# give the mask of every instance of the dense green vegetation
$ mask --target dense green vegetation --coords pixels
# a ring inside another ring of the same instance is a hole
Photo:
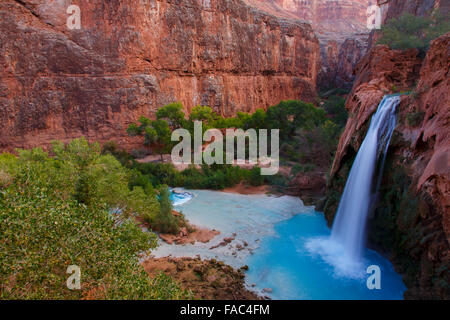
[[[443,13],[439,11],[435,11],[430,15],[426,17],[420,17],[407,13],[404,14],[398,18],[389,20],[382,28],[381,31],[382,36],[378,43],[388,45],[393,49],[399,49],[403,50],[413,48],[418,48],[423,53],[429,48],[430,41],[450,31],[450,20],[449,13]]]
[[[135,218],[141,216],[160,223],[158,216],[167,212],[160,212],[160,204],[151,185],[128,188],[133,174],[110,155],[102,155],[98,144],[89,144],[85,139],[77,139],[66,145],[55,142],[50,155],[41,149],[25,150],[18,151],[18,155],[0,154],[0,255],[2,259],[0,266],[0,299],[72,299],[87,298],[110,299],[174,299],[190,297],[172,279],[162,274],[151,280],[138,262],[138,257],[156,246],[156,236],[152,233],[144,233],[136,224]],[[66,271],[71,264],[81,267],[81,290],[70,291],[66,286],[66,281],[69,276]]]
[[[255,186],[263,184],[286,185],[286,178],[281,176],[265,177],[261,175],[260,168],[246,169],[230,165],[203,165],[199,168],[192,166],[180,172],[170,163],[139,163],[128,153],[120,150],[113,142],[105,144],[102,151],[97,143],[91,144],[83,138],[64,144],[56,141],[48,153],[39,148],[31,150],[18,150],[16,155],[4,153],[0,157],[0,255],[3,259],[0,268],[0,297],[16,299],[74,299],[87,298],[110,299],[167,299],[190,298],[190,294],[182,289],[170,278],[162,274],[151,280],[137,261],[140,255],[156,247],[156,237],[154,233],[142,231],[138,225],[144,222],[151,230],[167,233],[178,233],[181,227],[189,227],[182,215],[173,215],[168,186],[209,189],[222,189],[242,182]],[[342,97],[328,99],[321,107],[299,101],[284,101],[275,106],[249,114],[239,112],[236,117],[224,118],[214,113],[209,106],[197,106],[186,119],[182,104],[173,103],[158,110],[156,120],[152,121],[144,117],[128,128],[129,135],[144,135],[146,147],[162,154],[169,151],[172,146],[170,135],[175,128],[184,128],[192,132],[195,121],[202,121],[204,128],[280,129],[281,155],[283,163],[293,163],[293,173],[315,170],[316,166],[328,165],[346,116]],[[67,269],[71,264],[81,267],[82,290],[70,290],[66,287]]]
[[[280,129],[280,152],[281,164],[293,167],[293,173],[313,171],[318,168],[326,171],[330,165],[337,143],[339,135],[347,120],[347,113],[345,109],[345,101],[343,97],[336,95],[324,99],[322,107],[317,107],[312,104],[299,101],[282,101],[277,105],[270,107],[265,111],[260,108],[251,114],[239,111],[235,117],[225,118],[218,115],[208,106],[195,106],[186,120],[181,103],[173,103],[159,109],[157,113],[157,120],[152,121],[144,117],[140,118],[138,124],[132,124],[128,129],[129,135],[144,135],[146,146],[155,146],[157,150],[169,150],[174,145],[166,140],[166,145],[162,147],[161,142],[151,138],[155,122],[165,121],[170,129],[184,128],[191,132],[193,138],[194,121],[201,121],[203,125],[203,132],[211,128],[224,129],[228,128],[243,129]],[[115,146],[107,145],[104,151],[115,155],[125,165],[142,175],[137,174],[134,183],[143,187],[149,180],[153,186],[165,184],[176,187],[180,186],[189,188],[204,189],[221,189],[233,186],[241,182],[256,186],[267,183],[283,187],[287,186],[288,182],[286,177],[280,175],[267,177],[261,176],[259,168],[245,169],[228,165],[204,165],[199,168],[191,167],[181,172],[177,171],[171,164],[151,163],[142,164],[135,162]],[[164,130],[166,137],[171,135]]]
[[[172,203],[170,199],[170,192],[168,187],[165,184],[161,189],[159,197],[160,209],[156,217],[155,227],[159,229],[162,233],[177,233],[179,230],[179,223],[176,218],[172,213]]]

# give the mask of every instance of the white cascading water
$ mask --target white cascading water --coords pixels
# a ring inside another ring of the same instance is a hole
[[[344,248],[346,257],[352,261],[356,262],[360,261],[365,244],[365,233],[367,217],[375,191],[373,180],[375,176],[378,160],[382,159],[379,174],[382,174],[385,159],[391,138],[396,125],[396,110],[401,98],[397,95],[389,95],[384,97],[371,121],[369,129],[356,157],[349,175],[338,209],[332,230],[331,240],[337,242]]]

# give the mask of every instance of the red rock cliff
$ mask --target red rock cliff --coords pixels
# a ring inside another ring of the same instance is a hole
[[[353,70],[357,63],[367,51],[369,32],[367,28],[367,9],[370,4],[374,4],[376,0],[344,0],[340,1],[332,0],[245,0],[251,5],[276,15],[293,19],[300,19],[311,23],[319,39],[321,46],[321,58],[317,85],[321,88],[346,87],[351,88],[354,77]]]
[[[418,50],[394,51],[385,46],[377,46],[371,49],[358,66],[356,70],[357,77],[352,91],[346,104],[351,116],[341,137],[332,170],[325,210],[329,223],[333,220],[339,198],[353,160],[365,136],[370,119],[385,94],[406,90],[412,93],[408,96],[404,96],[399,107],[398,124],[389,151],[378,205],[369,222],[370,228],[369,244],[388,254],[394,262],[398,271],[404,275],[404,280],[408,288],[405,297],[412,299],[450,299],[450,98],[450,33],[433,41],[423,62],[418,56]]]
[[[309,24],[277,18],[249,7],[239,0],[194,0],[176,1],[164,0],[134,1],[129,0],[101,1],[1,0],[0,8],[0,150],[45,145],[55,139],[66,140],[83,135],[92,140],[106,141],[112,139],[129,148],[133,146],[125,132],[126,126],[142,115],[152,117],[158,108],[169,102],[181,101],[188,110],[197,104],[210,105],[220,114],[231,115],[238,111],[250,111],[275,104],[284,99],[297,99],[310,100],[314,98],[319,56],[319,44]],[[81,9],[81,30],[68,30],[66,9],[71,4],[78,4]]]
[[[417,16],[426,16],[430,14],[433,10],[438,9],[443,13],[445,12],[449,12],[450,8],[450,1],[446,0],[377,0],[377,4],[380,6],[382,14],[382,24],[386,23],[389,19],[397,18],[406,13],[408,13]],[[380,36],[378,32],[373,31],[370,35],[369,40],[369,47],[375,46],[377,41]]]
[[[250,4],[276,15],[293,18],[301,19],[312,23],[315,30],[321,33],[331,32],[335,34],[343,33],[357,33],[365,30],[367,23],[366,11],[369,4],[375,1],[367,0],[272,0],[245,0]]]

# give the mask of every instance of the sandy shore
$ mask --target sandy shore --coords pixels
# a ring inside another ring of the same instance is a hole
[[[264,194],[268,193],[270,189],[271,188],[267,185],[257,186],[252,186],[241,183],[233,187],[224,189],[221,191],[228,193],[234,193],[247,195]]]

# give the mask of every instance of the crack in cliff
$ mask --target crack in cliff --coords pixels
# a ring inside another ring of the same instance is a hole
[[[23,0],[14,0],[16,3],[20,5],[28,11],[34,16],[37,18],[42,22],[43,22],[48,25],[54,28],[54,25],[48,22],[42,20],[41,16],[37,14],[34,10],[30,9],[27,5]]]

